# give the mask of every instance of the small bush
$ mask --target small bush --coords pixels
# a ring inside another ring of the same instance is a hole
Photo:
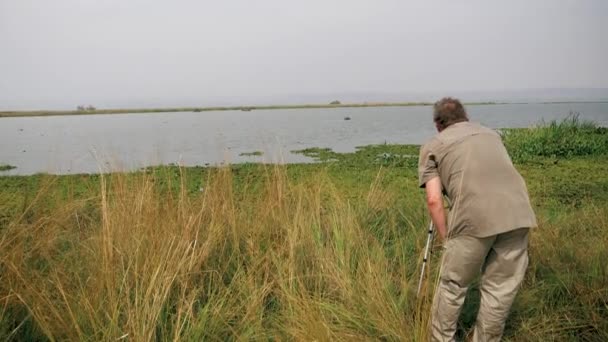
[[[11,170],[16,168],[17,167],[12,165],[6,164],[0,164],[0,171],[6,171]]]

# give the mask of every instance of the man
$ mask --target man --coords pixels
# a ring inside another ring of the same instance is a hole
[[[457,326],[457,322],[468,287],[478,274],[482,273],[480,286],[481,300],[473,337],[473,341],[499,341],[502,335],[506,319],[528,264],[527,248],[529,228],[536,226],[536,219],[531,207],[524,180],[513,166],[499,134],[488,128],[469,122],[465,109],[458,99],[444,98],[435,103],[433,117],[438,134],[421,148],[419,163],[420,186],[426,189],[427,205],[433,222],[440,236],[445,242],[439,282],[433,303],[431,327],[431,339],[435,341],[453,341]],[[452,206],[447,219],[444,212],[442,192],[451,200]]]

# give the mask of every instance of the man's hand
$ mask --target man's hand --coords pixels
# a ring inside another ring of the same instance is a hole
[[[443,201],[441,187],[441,182],[439,177],[435,177],[428,181],[425,185],[427,206],[431,216],[431,218],[442,240],[446,240],[445,239],[447,233],[446,220],[445,213],[443,205]]]

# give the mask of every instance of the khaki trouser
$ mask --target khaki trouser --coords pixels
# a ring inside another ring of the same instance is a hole
[[[516,230],[485,238],[477,238],[469,236],[458,236],[450,239],[446,242],[443,256],[439,282],[433,302],[431,328],[431,340],[436,341],[453,341],[457,326],[457,322],[465,297],[468,287],[477,275],[482,272],[480,287],[481,300],[473,337],[473,341],[499,341],[502,335],[506,319],[517,292],[523,279],[528,263],[528,255],[527,250],[529,228],[522,228]]]

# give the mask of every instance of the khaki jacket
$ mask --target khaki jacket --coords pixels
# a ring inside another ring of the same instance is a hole
[[[468,235],[476,237],[486,237],[525,227],[534,227],[538,224],[531,206],[524,180],[513,165],[502,142],[500,135],[493,130],[471,122],[459,122],[448,127],[434,137],[421,148],[419,162],[419,186],[424,187],[427,181],[437,176],[440,178],[444,193],[450,198],[452,205],[448,218],[448,232],[450,236],[461,235]]]

